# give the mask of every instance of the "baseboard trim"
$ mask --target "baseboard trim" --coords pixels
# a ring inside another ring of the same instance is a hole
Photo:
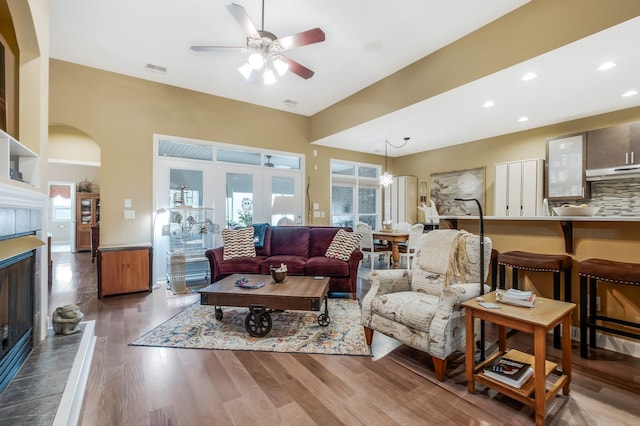
[[[84,326],[83,335],[70,373],[52,425],[59,426],[77,425],[79,418],[87,383],[93,355],[96,341],[95,332],[95,320],[83,322]]]
[[[637,358],[640,358],[640,341],[626,339],[613,335],[600,332],[596,330],[596,347],[605,349]],[[572,327],[571,332],[572,340],[580,342],[580,327]]]

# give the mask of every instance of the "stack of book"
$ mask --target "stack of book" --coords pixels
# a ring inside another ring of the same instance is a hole
[[[499,302],[518,306],[529,307],[534,307],[534,303],[536,295],[530,291],[524,291],[513,289],[504,290],[499,288],[496,292],[495,300]]]
[[[486,366],[483,372],[486,376],[518,389],[534,374],[530,364],[503,357],[499,357],[490,364]]]

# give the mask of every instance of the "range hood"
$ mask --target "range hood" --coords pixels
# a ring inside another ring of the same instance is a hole
[[[586,181],[595,181],[621,179],[640,178],[640,163],[635,165],[631,165],[609,168],[586,170]]]

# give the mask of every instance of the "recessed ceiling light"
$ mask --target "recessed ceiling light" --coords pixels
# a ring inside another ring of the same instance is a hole
[[[525,116],[521,116],[518,120],[518,122],[525,122],[529,120],[529,118]]]
[[[523,81],[527,81],[535,79],[538,75],[534,72],[528,72],[524,74],[521,79]]]
[[[634,90],[627,90],[622,96],[624,97],[628,97],[633,96],[638,94],[638,91]]]
[[[608,70],[612,68],[616,67],[617,64],[614,62],[608,61],[603,63],[596,69],[599,71]]]
[[[490,108],[494,106],[496,104],[491,100],[487,100],[483,105],[484,108]]]

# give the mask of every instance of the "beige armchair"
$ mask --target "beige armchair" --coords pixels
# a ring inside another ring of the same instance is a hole
[[[448,358],[453,352],[465,352],[465,322],[464,309],[460,306],[462,302],[480,295],[480,238],[464,231],[450,230],[434,230],[419,237],[411,269],[372,271],[369,276],[371,288],[362,301],[362,318],[368,345],[371,343],[374,330],[394,338],[412,347],[432,355],[437,380],[444,381]],[[491,239],[484,237],[484,282],[487,275],[491,252]],[[476,336],[479,332],[479,321],[475,325]],[[485,293],[491,290],[485,285]]]

